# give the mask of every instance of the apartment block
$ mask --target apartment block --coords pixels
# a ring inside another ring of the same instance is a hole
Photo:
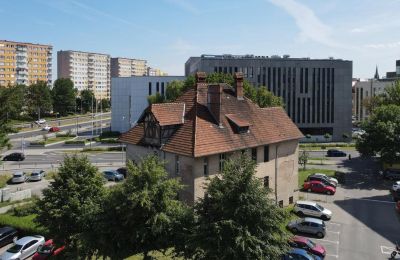
[[[29,43],[0,40],[0,86],[19,84],[31,85],[39,81],[47,82],[50,86],[52,83],[52,51],[53,47],[50,45],[46,45]]]
[[[111,77],[124,77],[141,76],[145,76],[147,73],[147,62],[146,60],[134,59],[115,57],[117,58],[111,58]]]
[[[105,54],[66,50],[66,51],[57,51],[57,58],[58,78],[68,78],[72,80],[75,87],[80,91],[87,89],[92,90],[97,99],[110,99],[110,85],[111,80],[110,73],[110,55]]]
[[[148,67],[147,70],[147,76],[167,76],[169,75],[165,72],[161,71],[161,70],[156,68]]]

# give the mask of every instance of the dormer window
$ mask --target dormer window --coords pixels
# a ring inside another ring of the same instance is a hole
[[[248,121],[244,119],[240,116],[236,114],[226,114],[225,116],[227,117],[235,133],[241,134],[248,133],[249,131],[249,127],[250,125]]]

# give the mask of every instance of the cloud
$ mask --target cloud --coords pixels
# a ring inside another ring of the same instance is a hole
[[[335,41],[332,37],[332,29],[327,25],[322,22],[316,15],[313,10],[306,6],[294,0],[267,0],[276,6],[281,8],[287,12],[295,20],[296,24],[300,30],[300,39],[307,39],[332,47],[344,47]]]
[[[196,8],[196,7],[192,5],[192,3],[186,0],[167,0],[165,1],[176,6],[188,12],[196,15],[200,14],[200,10]]]
[[[396,42],[384,43],[370,44],[365,45],[366,48],[380,49],[395,48],[400,48],[400,41]]]

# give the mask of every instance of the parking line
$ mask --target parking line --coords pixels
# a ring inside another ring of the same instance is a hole
[[[395,248],[391,247],[383,246],[381,246],[381,253],[384,254],[391,254],[394,250],[395,252]]]
[[[325,230],[328,232],[330,232],[336,234],[340,234],[340,232],[336,231]]]
[[[360,200],[374,202],[379,202],[384,203],[393,204],[396,203],[392,201],[378,200],[370,199],[358,198],[354,198],[345,196],[346,199],[351,199]]]
[[[329,222],[327,222],[327,224],[337,225],[341,226],[339,225],[343,225],[341,223]]]
[[[339,244],[339,241],[334,241],[322,239],[318,239],[318,241],[326,242],[335,244]]]
[[[326,256],[338,258],[339,256],[338,255],[326,254]]]

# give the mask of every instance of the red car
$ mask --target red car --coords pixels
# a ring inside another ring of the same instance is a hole
[[[335,194],[336,190],[336,188],[329,186],[326,185],[319,181],[310,181],[308,182],[304,182],[303,186],[304,190],[311,192],[324,193],[328,194],[326,195],[331,195]]]
[[[52,239],[48,240],[43,245],[38,247],[37,251],[34,255],[32,259],[33,260],[43,260],[48,259],[52,256],[60,255],[61,253],[65,248],[65,246],[62,246],[58,248],[56,248],[54,244]]]
[[[326,249],[322,245],[314,243],[314,242],[309,239],[305,237],[299,236],[295,236],[289,240],[289,243],[291,247],[303,249],[307,251],[312,254],[317,255],[323,258],[325,257],[326,253]]]
[[[49,132],[59,132],[60,130],[60,128],[56,127],[51,127],[49,130]]]

